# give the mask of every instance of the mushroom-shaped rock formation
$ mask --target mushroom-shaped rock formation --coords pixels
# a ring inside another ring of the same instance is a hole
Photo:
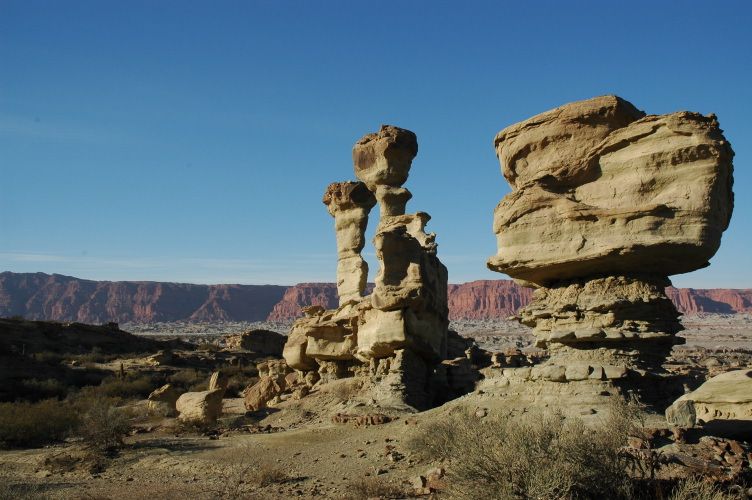
[[[572,364],[585,366],[588,376],[604,368],[621,378],[658,371],[673,344],[682,341],[674,335],[681,330],[679,314],[665,294],[670,275],[689,272],[706,266],[719,247],[722,233],[728,226],[733,207],[732,178],[734,154],[714,115],[680,112],[664,115],[646,115],[618,96],[605,96],[568,104],[503,129],[496,137],[495,146],[503,174],[513,189],[495,208],[494,223],[499,252],[488,260],[488,267],[536,289],[532,303],[520,312],[522,322],[534,328],[538,346],[551,349],[551,366],[563,365],[572,373],[583,371],[569,368]]]
[[[434,381],[434,373],[446,355],[448,318],[447,293],[447,271],[436,255],[435,235],[425,233],[424,228],[430,217],[427,213],[405,214],[405,207],[412,194],[401,186],[407,179],[412,160],[417,154],[417,140],[414,132],[385,124],[378,133],[368,134],[359,140],[353,148],[354,171],[361,182],[340,182],[329,185],[323,199],[335,221],[338,254],[337,283],[340,307],[336,310],[308,309],[305,316],[294,323],[283,353],[289,367],[304,372],[318,371],[320,383],[347,376],[367,377],[373,399],[397,401],[421,408],[430,406],[440,390]],[[373,240],[380,267],[372,294],[364,297],[368,267],[361,256],[369,211],[378,200],[381,218]]]

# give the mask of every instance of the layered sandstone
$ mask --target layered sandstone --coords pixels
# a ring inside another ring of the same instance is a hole
[[[503,129],[494,140],[504,175],[514,190],[498,204],[493,217],[499,252],[489,259],[488,266],[536,289],[531,303],[520,311],[521,322],[534,328],[538,346],[550,349],[552,359],[538,370],[543,379],[556,382],[593,378],[620,379],[658,371],[672,345],[681,341],[674,335],[682,329],[677,310],[665,293],[671,275],[705,267],[720,245],[721,234],[728,226],[733,206],[731,148],[723,136],[715,116],[686,112],[648,116],[616,96],[605,96],[566,105]]]
[[[337,290],[340,305],[353,301],[359,301],[365,291],[368,272],[368,266],[361,253],[365,243],[365,233],[368,221],[368,215],[371,209],[376,203],[376,199],[363,182],[342,182],[330,184],[324,194],[323,201],[329,212],[334,217],[338,259],[337,266]]]
[[[360,182],[333,183],[327,189],[323,200],[335,221],[338,258],[337,278],[338,306],[329,310],[314,305],[303,310],[307,315],[294,323],[283,353],[287,364],[294,369],[306,372],[317,370],[322,383],[348,376],[363,375],[374,385],[372,395],[378,399],[391,399],[419,407],[431,405],[430,385],[432,369],[446,356],[448,317],[447,294],[447,271],[436,255],[435,235],[424,231],[430,216],[423,212],[405,214],[405,206],[411,195],[402,185],[407,179],[412,160],[417,153],[417,140],[414,133],[394,126],[382,126],[379,132],[366,135],[355,144],[353,151],[354,171]],[[379,266],[372,292],[365,297],[367,268],[361,254],[369,209],[378,201],[381,216],[373,241]]]
[[[495,210],[494,228],[498,241],[498,254],[489,260],[489,267],[518,279],[544,285],[553,281],[595,274],[621,275],[634,273],[668,275],[688,272],[708,265],[708,260],[718,249],[722,232],[727,228],[733,206],[731,161],[734,153],[723,136],[714,115],[705,116],[687,112],[642,117],[618,97],[606,96],[567,105],[503,130],[497,135],[495,144],[506,178],[512,179],[514,190],[502,200]]]

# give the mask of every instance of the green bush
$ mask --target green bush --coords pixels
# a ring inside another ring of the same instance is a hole
[[[45,400],[35,403],[22,402],[10,403],[0,403],[0,447],[35,447],[61,440],[69,436],[79,426],[79,417],[74,408],[68,403],[55,400]]]

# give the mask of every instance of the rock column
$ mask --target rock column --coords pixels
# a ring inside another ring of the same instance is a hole
[[[337,287],[340,306],[347,303],[360,300],[365,290],[368,273],[368,265],[361,255],[365,242],[365,233],[368,221],[369,212],[376,202],[375,198],[363,182],[340,182],[330,184],[324,194],[323,201],[329,212],[335,218],[335,226],[338,258],[337,267]]]

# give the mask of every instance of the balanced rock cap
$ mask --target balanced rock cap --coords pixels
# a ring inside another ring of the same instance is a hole
[[[714,116],[683,111],[669,114],[644,116],[626,101],[613,95],[565,105],[502,130],[496,137],[496,147],[504,174],[513,189],[495,208],[494,221],[498,252],[488,262],[489,268],[517,279],[545,286],[556,281],[602,275],[624,275],[645,274],[665,276],[693,271],[706,266],[719,247],[722,233],[728,226],[733,207],[733,152]]]
[[[356,177],[365,183],[371,191],[375,191],[378,186],[385,186],[400,187],[407,179],[412,160],[417,155],[418,149],[417,137],[414,133],[408,130],[389,125],[382,125],[379,132],[365,135],[353,146],[353,157],[354,169]]]
[[[356,208],[363,208],[369,211],[376,203],[376,199],[374,195],[363,182],[356,182],[348,181],[332,183],[327,187],[322,200],[331,215],[333,215],[338,211],[346,210]]]

